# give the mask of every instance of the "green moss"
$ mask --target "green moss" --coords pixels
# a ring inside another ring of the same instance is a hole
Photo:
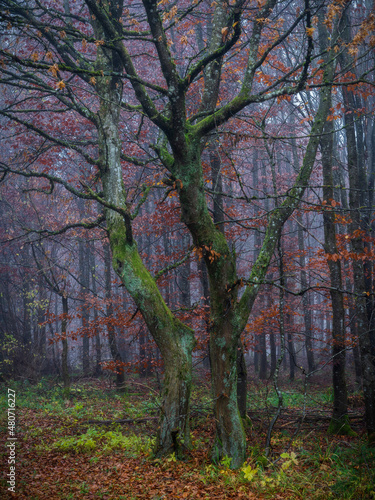
[[[330,422],[328,430],[328,434],[335,435],[340,435],[355,436],[358,434],[352,430],[350,424],[349,419],[347,415],[346,415],[339,419],[333,418],[332,418]]]
[[[223,337],[217,337],[215,338],[215,342],[220,348],[224,348],[226,343],[225,338]]]

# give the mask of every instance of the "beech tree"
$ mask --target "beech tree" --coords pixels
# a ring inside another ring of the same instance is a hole
[[[241,466],[245,458],[245,435],[237,404],[237,352],[240,339],[285,223],[302,199],[313,169],[320,138],[330,111],[330,87],[335,83],[334,64],[338,50],[330,50],[326,60],[319,58],[315,29],[323,2],[280,0],[193,2],[144,0],[140,2],[82,0],[73,2],[45,0],[28,1],[0,0],[2,36],[1,55],[1,84],[7,93],[6,104],[1,112],[7,126],[31,141],[21,150],[11,150],[1,162],[3,180],[17,174],[39,184],[38,189],[52,195],[56,184],[62,185],[71,195],[101,205],[105,211],[96,218],[67,221],[66,226],[56,229],[46,228],[46,234],[60,232],[79,226],[89,229],[105,222],[111,249],[113,267],[141,313],[161,353],[164,363],[163,399],[155,453],[161,455],[174,451],[179,457],[190,443],[189,424],[189,404],[192,374],[192,353],[195,343],[194,331],[177,318],[167,306],[156,281],[141,259],[137,246],[134,220],[153,185],[143,174],[137,176],[133,170],[159,169],[159,184],[178,196],[181,220],[190,233],[196,255],[204,259],[209,279],[210,297],[210,352],[216,435],[212,458],[230,457],[233,469]],[[247,276],[238,276],[235,257],[220,221],[212,219],[206,190],[202,156],[214,133],[219,134],[226,123],[241,112],[263,114],[268,102],[292,98],[303,91],[313,92],[319,100],[299,171],[284,192],[277,190],[277,202],[269,213],[263,241],[254,265]],[[326,24],[331,33],[331,49],[336,41],[334,31],[345,1],[333,1],[326,12]],[[299,50],[289,54],[287,44],[294,44]]]
[[[350,237],[350,244],[352,253],[353,285],[355,297],[355,304],[361,361],[365,407],[366,426],[370,443],[375,444],[375,343],[374,332],[371,327],[373,311],[371,305],[369,313],[367,304],[373,291],[371,287],[371,274],[365,272],[366,266],[360,256],[366,256],[364,235],[369,228],[369,216],[372,209],[369,205],[369,191],[371,199],[373,195],[373,188],[371,181],[373,166],[370,167],[370,182],[366,178],[365,165],[360,161],[363,151],[359,144],[363,139],[356,129],[353,114],[355,107],[355,99],[352,89],[343,88],[343,100],[346,111],[344,119],[347,145],[348,174],[349,178],[349,206],[351,210]],[[346,50],[340,55],[340,63],[342,67],[351,71],[356,71],[352,51]],[[341,21],[342,36],[345,41],[349,41],[351,33],[351,23],[349,15],[345,11]],[[366,289],[370,284],[370,290]]]

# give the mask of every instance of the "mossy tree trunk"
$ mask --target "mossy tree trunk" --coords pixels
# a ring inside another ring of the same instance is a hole
[[[112,358],[116,365],[116,386],[118,391],[121,392],[125,391],[125,372],[124,367],[122,364],[123,361],[118,347],[115,329],[113,323],[114,318],[113,317],[112,290],[111,279],[111,268],[110,249],[107,242],[103,244],[104,262],[105,288],[106,308],[108,341]]]
[[[132,218],[127,206],[126,193],[122,177],[121,154],[122,145],[119,135],[119,123],[122,95],[122,82],[120,76],[103,76],[97,79],[97,87],[100,97],[100,106],[96,120],[98,132],[99,164],[101,178],[103,186],[103,194],[100,202],[104,205],[108,234],[112,255],[112,266],[139,309],[163,357],[165,374],[163,386],[158,436],[155,448],[156,455],[164,455],[174,451],[179,455],[183,452],[183,446],[189,446],[189,406],[192,374],[192,352],[195,342],[192,330],[176,319],[166,305],[152,276],[143,263],[139,254],[136,241],[133,237],[131,224]],[[97,68],[104,69],[109,65],[120,75],[122,70],[122,63],[117,53],[109,49],[99,48],[96,62]],[[100,23],[93,21],[98,39],[103,39],[106,35]],[[123,10],[121,5],[109,7],[114,18]]]

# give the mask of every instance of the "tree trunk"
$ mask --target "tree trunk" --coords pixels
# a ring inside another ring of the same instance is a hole
[[[332,333],[333,387],[334,397],[332,418],[328,432],[335,434],[352,434],[347,413],[347,391],[345,371],[346,363],[345,324],[345,312],[344,308],[341,263],[338,257],[338,251],[336,241],[335,212],[333,206],[334,198],[332,172],[332,159],[333,137],[334,130],[332,122],[327,122],[324,134],[321,139],[323,174],[323,197],[325,208],[323,212],[324,232],[325,243],[324,244],[330,276],[330,291],[332,307]]]
[[[89,254],[90,250],[87,242],[81,238],[79,238],[79,262],[80,284],[80,292],[82,303],[81,309],[82,311],[82,326],[83,330],[82,343],[82,361],[83,373],[86,378],[90,373],[90,341],[86,331],[88,327],[90,318],[90,314],[87,301],[87,298],[89,286],[89,263],[90,259]],[[85,218],[85,211],[83,199],[79,199],[78,204],[81,218]]]
[[[356,313],[362,369],[366,424],[369,442],[371,445],[375,445],[375,363],[374,350],[371,344],[371,332],[367,314],[366,293],[366,285],[363,261],[359,258],[353,258],[352,263],[354,282],[354,291],[356,303]],[[362,191],[359,179],[363,177],[363,165],[358,165],[357,147],[353,111],[354,107],[354,94],[344,86],[342,90],[344,105],[346,112],[344,116],[345,130],[347,142],[347,152],[349,179],[349,206],[351,210],[351,248],[354,255],[361,257],[364,253],[364,241],[362,235],[361,199]],[[342,21],[342,38],[349,43],[351,39],[349,15],[346,11]],[[340,57],[340,65],[345,68],[350,68],[353,61],[346,50]]]
[[[207,268],[203,259],[201,259],[198,264],[198,267],[200,271],[201,282],[202,288],[202,292],[204,299],[204,305],[207,311],[210,306],[209,287]],[[207,344],[207,348],[203,360],[203,365],[206,369],[210,369],[211,364],[210,361],[209,338],[210,324],[210,320],[206,310],[205,313],[205,333],[208,337]]]
[[[117,76],[97,77],[97,86],[100,97],[100,107],[97,117],[99,160],[100,173],[103,186],[103,199],[108,233],[112,255],[112,266],[141,312],[144,319],[160,350],[164,363],[165,373],[162,394],[162,400],[158,434],[155,446],[155,455],[161,456],[175,451],[179,455],[190,442],[189,425],[189,409],[192,375],[192,352],[195,342],[192,330],[176,319],[166,305],[154,279],[144,265],[141,259],[132,233],[131,218],[126,201],[126,192],[123,181],[121,163],[121,142],[119,136],[119,115],[123,91],[121,78]],[[104,47],[99,47],[96,64],[98,68],[106,71],[109,61],[111,68],[119,74],[123,72],[122,64],[117,53]],[[93,24],[97,39],[104,39],[105,35],[100,25],[94,19]],[[111,3],[110,9],[114,17],[118,15],[117,7]]]
[[[113,324],[113,312],[112,295],[111,276],[110,249],[108,243],[104,243],[103,247],[104,255],[105,288],[106,308],[107,324],[107,332],[109,345],[112,358],[116,365],[116,384],[117,390],[121,392],[125,391],[125,373],[124,368],[122,365],[122,358],[117,344],[116,337],[115,328]]]
[[[234,310],[237,300],[236,272],[234,259],[222,232],[214,223],[209,214],[205,200],[201,171],[200,148],[192,144],[188,151],[188,156],[183,164],[177,166],[178,176],[182,185],[180,192],[182,219],[192,234],[194,243],[199,252],[203,257],[208,271],[210,290],[211,317],[210,332],[210,350],[212,385],[214,404],[214,412],[216,423],[216,436],[213,454],[214,460],[219,460],[226,455],[232,459],[230,467],[237,468],[244,463],[246,442],[242,423],[237,404],[237,352],[240,333],[236,328],[236,320],[234,314]],[[185,167],[190,164],[190,168]]]
[[[98,326],[98,315],[97,308],[98,307],[94,306],[94,313],[93,313],[96,332],[95,335],[95,343],[96,361],[94,373],[94,376],[98,377],[102,374],[101,357],[101,347],[100,330]],[[92,289],[95,299],[97,299],[96,275],[95,256],[95,246],[93,241],[91,242],[90,255],[91,260],[90,265],[91,271]]]
[[[328,432],[334,434],[352,434],[347,413],[347,392],[345,370],[346,355],[345,336],[345,313],[344,309],[341,264],[336,243],[335,206],[332,171],[333,141],[334,128],[333,121],[326,121],[324,132],[320,139],[320,144],[322,156],[323,178],[323,201],[325,208],[323,212],[324,234],[324,248],[326,253],[330,277],[330,291],[332,307],[332,330],[333,388],[334,394],[333,413]],[[319,27],[319,36],[320,48],[323,52],[328,46],[328,31],[321,21]],[[328,104],[332,108],[332,100],[331,93],[327,95]],[[325,56],[328,63],[330,55]],[[324,13],[320,13],[322,22]]]
[[[356,385],[358,389],[362,390],[362,376],[360,355],[358,343],[358,336],[356,320],[356,313],[355,302],[353,296],[353,286],[350,277],[350,266],[348,260],[344,260],[343,264],[344,268],[345,282],[345,290],[348,295],[347,300],[347,315],[349,319],[349,323],[351,342],[353,349],[355,380]],[[333,180],[335,185],[340,186],[339,193],[339,197],[344,213],[349,214],[349,209],[346,188],[342,173],[339,169],[332,173],[334,178]],[[345,229],[339,224],[339,230],[340,234],[344,234]],[[350,251],[349,244],[344,246]]]
[[[305,347],[307,359],[308,372],[310,373],[315,370],[315,365],[312,336],[312,321],[310,305],[309,294],[306,292],[302,296],[302,300],[305,331],[304,335],[305,337]],[[299,257],[301,270],[300,272],[301,280],[301,286],[302,290],[306,290],[308,285],[306,269],[306,264],[305,251],[302,216],[297,215],[298,239],[300,255]]]
[[[47,298],[46,290],[43,285],[43,281],[40,275],[38,282],[39,293],[38,314],[38,327],[37,325],[38,333],[38,341],[37,350],[40,360],[39,369],[43,371],[43,366],[46,361],[46,327],[44,323],[46,318]]]
[[[276,347],[275,334],[273,331],[270,331],[270,377],[271,379],[274,375],[276,369],[277,359]]]
[[[353,259],[352,263],[354,280],[354,291],[356,303],[356,307],[357,327],[361,357],[363,384],[366,414],[366,425],[370,444],[375,445],[375,361],[371,342],[370,331],[367,313],[365,276],[363,262],[359,259]],[[348,155],[349,183],[350,188],[349,197],[349,204],[351,211],[351,217],[352,221],[350,225],[351,233],[351,248],[353,253],[360,256],[364,254],[364,243],[361,234],[360,205],[359,195],[360,189],[358,182],[356,151],[355,139],[352,115],[345,115]],[[343,88],[344,102],[347,107],[348,104],[348,92]]]
[[[291,318],[290,314],[287,314],[286,316],[288,328],[287,342],[288,346],[289,360],[289,377],[290,381],[294,381],[295,380],[295,376],[296,356],[292,335],[290,330],[291,326]]]
[[[262,329],[259,335],[259,344],[258,344],[260,352],[259,354],[260,358],[259,373],[259,379],[262,380],[266,380],[267,376],[267,353],[266,336],[265,331],[266,330]]]
[[[61,329],[62,335],[62,360],[61,364],[62,368],[63,388],[64,396],[66,399],[69,395],[70,389],[70,380],[68,364],[68,347],[67,332],[68,310],[68,301],[67,296],[63,294],[62,296],[62,305],[63,313]]]
[[[237,370],[238,374],[237,385],[237,400],[239,412],[242,419],[247,419],[247,368],[244,353],[244,348],[242,343],[240,339],[238,346],[237,353]]]
[[[228,333],[223,328],[221,333],[211,337],[210,345],[211,357],[212,385],[214,401],[214,412],[216,423],[216,434],[213,452],[213,460],[217,461],[226,456],[231,458],[231,468],[239,468],[243,463],[245,458],[246,440],[243,425],[238,407],[237,398],[237,356],[238,344],[233,345],[233,341]]]
[[[178,302],[185,308],[190,308],[191,303],[190,284],[189,278],[190,276],[190,262],[188,261],[181,265],[178,269],[177,282],[180,294],[180,299]],[[189,245],[189,235],[185,233],[180,237],[179,241],[181,249],[186,251]]]

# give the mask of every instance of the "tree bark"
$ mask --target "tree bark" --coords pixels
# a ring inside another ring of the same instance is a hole
[[[82,341],[82,364],[84,376],[89,376],[90,372],[90,340],[86,330],[88,327],[90,319],[90,312],[87,301],[89,286],[89,263],[90,259],[89,254],[90,249],[88,243],[83,238],[79,238],[78,244],[79,248],[79,270],[80,292],[82,303],[81,309],[82,311],[82,326],[83,330]],[[79,210],[81,218],[84,218],[85,212],[84,201],[80,198],[78,201]]]
[[[312,321],[309,294],[305,292],[302,296],[303,313],[305,330],[305,346],[307,361],[308,372],[310,373],[315,370],[315,363],[313,347],[312,332]],[[306,291],[308,284],[306,269],[306,264],[305,251],[302,216],[297,215],[298,237],[300,256],[299,256],[301,271],[300,270],[301,282],[301,289]]]
[[[104,256],[105,291],[107,324],[107,332],[109,345],[112,358],[116,365],[116,386],[118,391],[123,392],[125,391],[125,372],[122,363],[123,361],[117,344],[115,328],[113,324],[113,312],[112,296],[111,273],[111,264],[109,244],[106,242],[103,244]]]
[[[67,332],[68,310],[68,297],[63,293],[61,294],[62,302],[62,308],[63,314],[61,326],[62,340],[62,360],[61,360],[64,396],[67,398],[69,396],[70,388],[70,380],[68,364],[68,347]]]
[[[94,306],[94,312],[93,312],[95,328],[96,329],[95,338],[95,348],[96,356],[95,365],[94,376],[98,377],[102,374],[101,357],[101,346],[100,331],[98,327],[98,315],[97,308],[98,307]],[[91,242],[90,255],[91,260],[90,264],[91,272],[92,289],[95,299],[99,298],[97,295],[96,276],[95,253],[95,247],[94,242]]]
[[[157,457],[173,452],[180,457],[185,447],[190,445],[189,420],[189,408],[192,374],[192,351],[195,344],[193,331],[176,319],[166,305],[153,278],[142,262],[132,233],[131,218],[126,202],[126,193],[122,177],[121,160],[121,142],[119,136],[119,115],[122,98],[122,80],[119,76],[98,77],[97,82],[100,98],[100,107],[97,118],[100,173],[103,186],[103,202],[118,208],[118,211],[106,206],[105,213],[114,269],[135,302],[141,313],[162,354],[165,372],[163,385],[161,410],[158,434],[154,451]],[[108,63],[121,75],[122,63],[115,51],[99,47],[96,64],[98,68],[106,70]],[[99,22],[92,21],[99,40],[105,38],[106,34]],[[122,6],[110,5],[110,9],[114,19],[121,12]],[[96,8],[94,4],[90,3],[91,7]]]
[[[375,361],[374,350],[371,344],[371,332],[367,314],[366,293],[366,285],[363,261],[359,257],[364,255],[364,241],[362,236],[361,195],[362,191],[359,179],[363,177],[362,170],[363,166],[358,164],[357,145],[356,141],[354,117],[352,112],[354,108],[354,97],[352,92],[343,86],[343,99],[346,112],[344,116],[345,130],[347,142],[347,154],[349,178],[349,205],[351,212],[351,222],[350,226],[351,236],[351,250],[357,258],[353,258],[352,263],[354,282],[354,290],[356,305],[357,326],[361,356],[365,410],[366,426],[370,445],[375,445]],[[342,38],[349,43],[351,39],[350,28],[350,20],[347,11],[342,20]],[[345,68],[350,68],[353,62],[346,50],[340,57],[340,64]]]
[[[242,419],[247,419],[247,371],[246,360],[245,360],[243,344],[240,339],[238,346],[237,353],[237,372],[238,376],[237,381],[237,400],[239,412]]]
[[[345,311],[344,307],[341,263],[338,257],[338,251],[336,241],[336,235],[333,182],[332,175],[332,157],[334,128],[332,122],[327,122],[325,132],[320,141],[322,155],[323,177],[323,202],[325,206],[323,213],[324,233],[324,248],[326,253],[330,279],[330,292],[332,307],[332,335],[333,389],[334,397],[332,418],[328,432],[335,434],[352,434],[348,419],[346,375],[345,376],[346,360],[345,327]]]
[[[323,213],[324,233],[324,248],[326,253],[330,279],[330,292],[332,307],[332,333],[333,387],[334,397],[332,417],[328,432],[335,434],[352,434],[347,413],[347,391],[345,371],[346,360],[345,339],[345,312],[344,308],[341,264],[338,254],[336,239],[335,212],[334,208],[335,204],[332,173],[333,139],[334,130],[333,121],[327,121],[320,143],[322,157],[323,179],[323,202],[325,206]],[[328,33],[322,21],[319,25],[319,32],[320,50],[326,50],[328,43]],[[332,106],[331,92],[327,97],[330,107]],[[329,56],[325,56],[327,62]]]

